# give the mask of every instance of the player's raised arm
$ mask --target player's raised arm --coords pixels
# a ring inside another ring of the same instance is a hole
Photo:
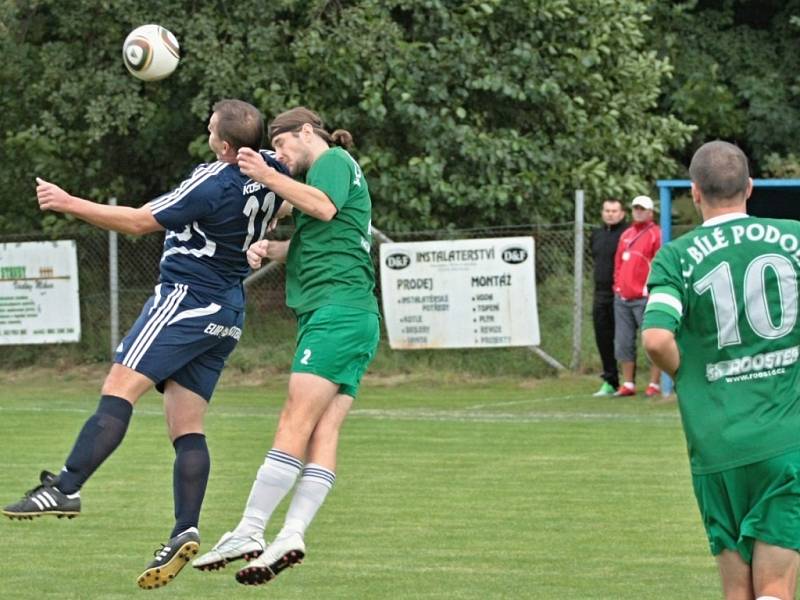
[[[304,213],[319,220],[329,221],[335,217],[338,211],[335,205],[325,193],[314,187],[297,181],[266,164],[260,154],[249,148],[240,148],[237,155],[239,168],[249,177],[265,185],[285,200]]]
[[[70,194],[58,186],[37,177],[36,193],[40,209],[69,214],[98,227],[128,234],[140,235],[157,231],[163,231],[163,227],[156,221],[147,205],[137,208],[122,206],[113,206],[96,203]]]

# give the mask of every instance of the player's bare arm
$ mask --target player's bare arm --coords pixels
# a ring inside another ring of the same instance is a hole
[[[252,244],[247,251],[246,255],[248,263],[252,269],[257,269],[261,267],[265,259],[278,262],[286,262],[286,258],[288,253],[289,241],[261,240]]]
[[[335,217],[338,211],[336,207],[324,192],[314,187],[297,181],[266,164],[260,154],[249,148],[241,148],[238,153],[238,164],[242,172],[253,179],[263,184],[290,203],[297,209],[314,218],[325,221],[329,221]]]
[[[163,231],[163,227],[156,221],[147,205],[139,208],[104,205],[72,195],[53,183],[37,178],[36,192],[40,209],[69,214],[98,227],[123,233],[137,235],[141,235],[157,231]]]
[[[642,339],[644,348],[653,363],[668,374],[669,376],[674,378],[680,364],[680,356],[678,347],[673,332],[665,329],[653,328],[649,328],[642,331]]]

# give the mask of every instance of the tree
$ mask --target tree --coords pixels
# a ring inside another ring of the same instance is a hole
[[[653,44],[675,67],[675,74],[665,87],[661,104],[664,110],[695,127],[691,142],[677,158],[687,163],[694,149],[704,142],[716,138],[732,141],[743,147],[751,158],[756,175],[778,175],[798,170],[796,154],[800,153],[800,82],[800,47],[797,24],[792,21],[800,12],[799,0],[693,0],[679,3],[659,3],[655,5],[652,35]]]
[[[646,46],[647,2],[608,0],[467,0],[256,1],[194,3],[185,0],[144,7],[132,0],[60,2],[45,0],[24,3],[5,0],[2,6],[3,102],[9,107],[0,114],[3,152],[11,166],[0,173],[0,186],[8,211],[0,219],[0,232],[55,227],[64,220],[40,216],[33,200],[33,177],[39,174],[94,199],[117,195],[122,203],[138,204],[169,188],[196,160],[210,158],[202,131],[212,103],[223,96],[254,101],[269,116],[300,103],[319,111],[330,125],[351,130],[373,193],[375,224],[389,231],[513,224],[571,219],[572,190],[582,186],[593,200],[646,192],[656,177],[672,175],[677,168],[669,154],[684,147],[691,129],[656,106],[671,65]],[[176,33],[185,55],[176,73],[160,83],[142,83],[127,75],[120,57],[121,43],[130,28],[154,21]]]

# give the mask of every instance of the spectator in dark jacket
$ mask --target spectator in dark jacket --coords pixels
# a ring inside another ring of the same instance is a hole
[[[624,206],[619,199],[609,199],[603,202],[601,214],[602,225],[592,230],[590,244],[594,265],[593,322],[596,342],[602,364],[603,371],[602,375],[603,383],[594,396],[613,396],[620,386],[614,350],[614,294],[613,290],[614,274],[614,259],[620,236],[627,226]]]

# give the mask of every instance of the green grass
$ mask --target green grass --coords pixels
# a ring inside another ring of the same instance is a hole
[[[187,568],[165,591],[140,592],[136,578],[171,527],[171,447],[166,437],[158,395],[147,395],[139,404],[125,442],[83,489],[83,514],[76,520],[1,521],[0,528],[6,555],[0,577],[3,598],[125,598],[139,594],[173,598],[268,597],[290,599],[509,598],[658,599],[719,597],[719,585],[691,491],[685,448],[674,403],[591,398],[596,378],[469,380],[453,377],[368,380],[342,434],[337,484],[307,535],[307,561],[262,589],[240,586],[233,578],[234,568],[203,574]],[[86,370],[65,375],[39,371],[6,377],[0,396],[0,435],[6,467],[0,473],[2,503],[11,502],[33,485],[40,468],[59,469],[82,423],[95,408],[101,373]],[[207,426],[213,471],[201,520],[202,552],[237,522],[257,468],[269,446],[285,390],[286,378],[243,385],[227,373],[210,409]],[[267,529],[271,536],[282,521],[279,513]]]

